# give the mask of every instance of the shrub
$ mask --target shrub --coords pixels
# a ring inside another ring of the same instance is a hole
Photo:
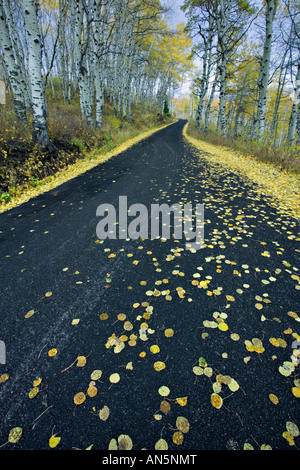
[[[75,137],[72,137],[70,141],[70,144],[74,147],[82,151],[84,151],[86,147],[85,148],[85,144],[82,140]]]
[[[21,123],[16,119],[12,100],[8,97],[6,107],[1,107],[0,122],[0,186],[1,190],[0,201],[5,202],[25,188],[44,184],[43,180],[54,175],[58,171],[73,163],[79,158],[93,158],[96,154],[108,152],[117,146],[143,132],[170,120],[165,115],[160,123],[154,111],[146,111],[141,103],[132,107],[132,120],[121,120],[117,117],[110,101],[106,99],[103,116],[103,125],[101,129],[87,126],[85,119],[81,115],[78,93],[72,97],[71,103],[64,103],[59,83],[56,79],[54,83],[54,95],[51,88],[47,86],[48,124],[49,135],[59,152],[59,158],[43,153],[32,140],[32,130],[30,114],[27,123]]]
[[[10,201],[11,197],[11,196],[8,192],[2,191],[0,189],[0,197],[1,201],[5,202],[6,203]]]

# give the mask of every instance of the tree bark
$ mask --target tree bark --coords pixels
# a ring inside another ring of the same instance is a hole
[[[297,127],[297,115],[299,116],[299,109],[300,95],[300,64],[298,64],[296,79],[296,83],[294,99],[291,112],[288,131],[287,140],[289,145],[293,144]],[[298,134],[299,133],[299,123],[298,123]],[[299,134],[298,135],[297,140],[298,142],[299,140]],[[299,118],[298,116],[298,122]]]
[[[50,140],[48,133],[48,129],[46,115],[45,89],[42,74],[42,65],[41,42],[37,18],[37,10],[35,0],[22,0],[22,7],[28,42],[29,47],[28,52],[29,59],[28,64],[28,70],[31,87],[32,113],[33,117],[32,121],[33,131],[33,138],[40,148],[50,151],[56,151],[55,147]]]
[[[214,81],[213,82],[211,90],[209,99],[206,107],[205,114],[205,120],[204,131],[207,132],[209,127],[210,116],[210,112],[212,104],[214,97],[216,87],[219,81],[219,68],[217,63]]]
[[[228,32],[230,15],[232,10],[233,5],[232,0],[225,2],[221,0],[218,6],[219,2],[216,2],[215,10],[214,13],[217,27],[218,37],[218,44],[220,56],[219,69],[220,90],[219,93],[219,109],[218,122],[220,127],[220,131],[223,137],[225,137],[227,129],[226,120],[226,89],[227,69],[229,48],[228,39]]]
[[[13,95],[15,113],[18,120],[27,123],[26,102],[26,86],[21,75],[21,69],[22,65],[15,60],[14,48],[10,36],[8,26],[8,19],[5,14],[4,10],[0,4],[0,41],[5,67],[11,87]],[[15,26],[10,24],[10,28]]]
[[[90,47],[89,41],[90,25],[88,20],[87,25],[86,32],[89,36],[85,38],[86,43],[84,48],[83,45],[83,38],[84,30],[83,32],[84,5],[82,0],[78,0],[75,5],[71,2],[71,20],[72,34],[74,49],[74,62],[77,82],[79,90],[81,114],[85,118],[88,125],[93,125],[92,109],[90,83],[89,73],[91,72],[89,65]]]
[[[219,103],[219,117],[220,131],[223,137],[227,136],[226,135],[227,128],[226,115],[226,77],[227,63],[227,59],[226,54],[222,54],[221,59],[219,74],[220,80]]]
[[[298,110],[297,127],[296,144],[296,145],[300,144],[300,105],[298,105]]]
[[[265,38],[263,55],[261,65],[261,69],[260,78],[258,84],[259,95],[258,99],[257,110],[258,138],[259,142],[263,139],[265,128],[265,116],[267,101],[267,91],[269,79],[270,62],[271,54],[272,39],[273,29],[273,23],[277,7],[278,0],[267,0],[266,19],[266,34]]]
[[[206,95],[208,89],[209,81],[212,65],[212,51],[214,31],[213,30],[214,25],[213,20],[211,16],[209,16],[208,32],[201,32],[201,27],[199,24],[199,33],[203,39],[204,45],[204,52],[202,60],[202,74],[200,82],[199,100],[196,115],[196,127],[199,128],[201,127],[202,117],[204,105],[204,99]]]
[[[286,79],[287,71],[287,65],[284,70],[281,66],[277,90],[275,103],[272,121],[270,129],[270,140],[274,138],[275,143],[276,141],[277,132],[278,118],[278,114],[280,103],[281,98],[283,91]]]

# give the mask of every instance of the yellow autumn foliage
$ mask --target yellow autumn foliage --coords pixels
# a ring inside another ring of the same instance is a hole
[[[237,152],[196,139],[187,134],[188,123],[186,124],[183,131],[184,138],[201,152],[201,158],[205,158],[212,164],[221,164],[226,167],[249,179],[257,184],[257,192],[268,196],[273,201],[273,205],[278,208],[280,212],[290,215],[296,218],[300,218],[300,207],[299,203],[300,197],[300,176],[287,171],[280,171],[280,169],[269,163],[264,163],[256,160],[252,157],[247,155],[241,155]]]

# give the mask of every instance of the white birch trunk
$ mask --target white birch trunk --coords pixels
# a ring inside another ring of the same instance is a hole
[[[102,5],[102,11],[101,8],[101,1],[97,0],[91,0],[90,6],[93,16],[93,52],[95,57],[94,60],[94,69],[95,91],[96,110],[95,123],[98,128],[102,128],[104,105],[104,82],[103,78],[104,72],[104,66],[103,61],[104,51],[107,46],[106,42],[107,38],[107,33],[108,11],[110,4]]]
[[[40,147],[53,151],[56,149],[49,139],[46,117],[45,94],[44,84],[42,74],[42,65],[41,42],[37,18],[36,4],[34,0],[22,0],[22,7],[28,42],[28,53],[29,57],[28,64],[28,71],[31,88],[32,110],[33,139],[37,142]]]
[[[296,144],[296,145],[300,144],[300,105],[298,105],[298,110],[297,127]]]
[[[201,127],[202,118],[204,106],[204,99],[206,95],[208,89],[209,81],[210,74],[212,66],[212,52],[213,30],[213,20],[211,16],[209,16],[209,23],[208,28],[207,37],[205,37],[205,33],[203,34],[201,33],[204,43],[204,52],[202,60],[202,74],[200,83],[200,87],[199,100],[196,115],[196,127],[199,128]]]
[[[227,59],[226,54],[223,54],[221,60],[219,74],[220,80],[219,103],[219,115],[218,119],[219,121],[220,131],[223,137],[227,136],[226,135],[227,126],[226,117],[226,79],[227,63]]]
[[[218,34],[218,43],[220,56],[219,71],[220,88],[219,97],[219,108],[218,123],[222,136],[225,137],[227,128],[226,121],[226,81],[228,58],[228,41],[227,36],[229,25],[229,20],[232,8],[232,0],[227,0],[227,3],[222,0],[220,1],[219,10],[215,11],[216,15],[215,16]]]
[[[239,98],[235,115],[234,126],[233,134],[235,137],[239,135],[240,134],[239,130],[240,120],[240,116],[243,111],[243,102],[246,89],[246,86],[248,74],[248,69],[247,67],[243,76],[243,80],[241,88],[239,91]]]
[[[215,71],[215,77],[213,82],[211,91],[209,99],[205,112],[205,120],[204,131],[207,132],[209,127],[210,115],[211,106],[213,101],[214,96],[216,87],[219,80],[219,68],[217,63],[216,73]]]
[[[59,3],[59,48],[60,64],[61,76],[62,90],[64,102],[66,104],[68,98],[69,88],[68,59],[68,55],[66,37],[66,27],[65,27],[67,20],[67,5],[65,1],[60,0]]]
[[[259,142],[263,139],[265,128],[265,116],[267,101],[267,91],[269,79],[270,62],[271,54],[272,39],[273,29],[273,23],[276,11],[278,0],[267,0],[266,21],[266,32],[263,55],[261,64],[261,68],[260,79],[258,83],[259,95],[257,107],[258,138]]]
[[[92,108],[90,89],[90,79],[89,74],[90,70],[89,65],[89,57],[90,53],[89,48],[89,43],[84,50],[82,42],[84,31],[83,25],[84,7],[82,0],[78,0],[75,5],[71,2],[72,32],[73,38],[75,70],[76,72],[80,98],[81,115],[85,118],[88,125],[93,125]]]
[[[292,145],[294,141],[297,125],[297,114],[299,115],[300,92],[300,65],[299,63],[297,69],[296,82],[295,93],[292,107],[290,119],[289,123],[288,134],[287,138],[289,145]]]
[[[31,108],[31,101],[30,88],[26,68],[26,64],[25,53],[23,50],[21,37],[25,34],[24,28],[21,28],[16,24],[12,9],[11,8],[10,0],[2,0],[3,7],[7,20],[7,24],[13,47],[14,57],[15,55],[15,61],[19,69],[20,79],[21,83],[24,84],[24,99],[27,108]],[[28,49],[25,46],[26,54]]]
[[[15,55],[13,49],[13,45],[11,41],[7,24],[7,19],[3,9],[0,4],[0,43],[2,50],[3,58],[5,66],[6,71],[9,78],[10,83],[13,95],[14,105],[16,117],[21,121],[25,122],[27,121],[26,108],[26,86],[21,75],[20,70],[20,64],[15,62]]]

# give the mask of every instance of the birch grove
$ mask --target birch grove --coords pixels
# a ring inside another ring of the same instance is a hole
[[[8,1],[4,0],[0,4],[0,41],[2,52],[3,60],[10,83],[13,92],[15,111],[17,118],[22,121],[26,121],[26,111],[27,105],[26,100],[28,85],[25,77],[24,64],[20,55],[21,49],[18,43],[18,39],[16,33],[16,29],[10,11]]]
[[[9,90],[13,99],[15,114],[19,122],[30,122],[34,141],[40,146],[55,151],[48,134],[47,122],[48,112],[45,90],[50,88],[55,93],[54,83],[59,84],[65,104],[70,104],[79,97],[81,116],[88,127],[102,129],[105,104],[109,101],[118,120],[131,120],[133,106],[163,115],[166,102],[172,111],[176,91],[186,74],[194,75],[192,90],[196,102],[193,113],[198,130],[206,132],[213,129],[222,136],[240,136],[261,143],[268,141],[278,145],[296,145],[300,140],[299,106],[300,16],[300,0],[182,0],[182,6],[187,22],[171,29],[166,22],[166,9],[160,0],[0,0],[0,53]],[[193,63],[188,59],[192,50]]]
[[[182,8],[187,18],[187,29],[193,37],[194,44],[193,48],[194,56],[199,64],[199,72],[194,76],[193,95],[198,101],[194,114],[196,128],[207,132],[211,128],[224,137],[242,135],[247,139],[262,143],[267,141],[275,144],[292,146],[299,142],[299,106],[300,20],[300,2],[296,0],[260,0],[256,1],[228,0],[184,0]]]
[[[189,38],[182,30],[171,30],[164,18],[166,11],[159,0],[78,0],[70,2],[66,0],[0,0],[0,46],[8,82],[13,96],[16,115],[20,121],[26,122],[32,116],[33,138],[40,147],[56,151],[49,138],[47,126],[47,104],[45,96],[45,86],[51,86],[54,94],[53,81],[58,78],[65,103],[70,103],[76,94],[79,93],[81,114],[88,126],[102,128],[105,97],[113,104],[116,116],[122,120],[132,120],[132,104],[142,102],[145,109],[157,110],[159,114],[163,113],[163,103],[171,98],[182,77],[179,72],[188,69]],[[172,52],[166,50],[166,43],[172,43]]]
[[[284,2],[291,25],[291,31],[288,37],[284,38],[290,54],[290,65],[291,71],[296,69],[294,76],[294,80],[292,84],[294,93],[293,98],[293,102],[289,121],[289,125],[287,139],[288,143],[292,145],[295,139],[298,145],[300,141],[300,21],[299,17],[300,9],[300,2],[291,2],[288,0]]]

